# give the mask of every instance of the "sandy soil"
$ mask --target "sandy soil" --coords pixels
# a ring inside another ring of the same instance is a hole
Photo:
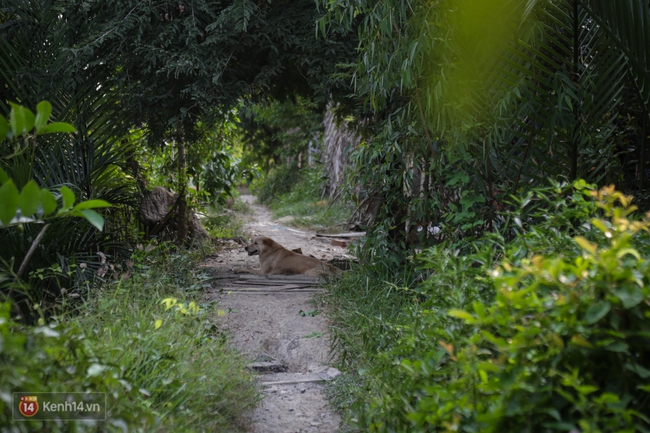
[[[203,266],[217,277],[209,296],[218,302],[218,309],[227,313],[215,319],[223,329],[227,330],[234,345],[251,360],[251,368],[260,372],[259,377],[263,399],[253,415],[250,433],[286,433],[310,432],[335,433],[338,429],[341,417],[329,407],[323,393],[324,382],[338,375],[338,371],[330,366],[332,359],[329,349],[328,321],[321,306],[314,303],[313,294],[322,290],[317,280],[298,276],[264,277],[248,275],[239,276],[232,273],[232,268],[241,266],[259,268],[258,256],[249,257],[240,245],[233,241],[227,244],[222,251],[207,260]],[[271,213],[264,207],[253,204],[254,197],[245,194],[242,199],[252,205],[253,214],[246,217],[245,230],[251,237],[267,236],[289,249],[301,247],[304,254],[310,254],[320,259],[327,260],[337,257],[348,257],[347,250],[331,245],[331,239],[316,238],[313,233],[292,229],[272,221]]]

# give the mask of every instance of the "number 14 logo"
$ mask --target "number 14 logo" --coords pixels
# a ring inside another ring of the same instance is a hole
[[[19,404],[19,410],[22,415],[26,417],[32,417],[37,413],[39,409],[39,405],[37,400],[37,396],[21,396]]]

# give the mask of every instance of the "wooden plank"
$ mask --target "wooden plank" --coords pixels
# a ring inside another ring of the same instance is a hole
[[[336,238],[353,238],[362,237],[366,235],[366,233],[364,232],[349,232],[349,233],[327,234],[316,233],[315,237]]]
[[[261,382],[259,383],[263,386],[286,385],[287,385],[303,383],[324,382],[328,381],[328,379],[320,378],[321,377],[317,378],[301,379],[281,381],[267,382]]]
[[[278,281],[293,281],[291,282],[300,281],[313,281],[315,282],[319,280],[319,277],[314,277],[302,275],[268,275],[246,274],[240,274],[239,279],[242,280],[255,280]]]
[[[320,288],[312,287],[288,287],[290,288],[284,287],[263,287],[245,286],[247,287],[241,286],[243,287],[226,287],[218,290],[230,291],[245,290],[266,291],[271,292],[292,291],[297,291],[313,289],[315,290]]]
[[[288,370],[287,366],[280,363],[276,361],[265,361],[261,362],[253,362],[248,364],[246,367],[254,371],[262,373],[266,373],[270,372],[275,373],[282,373]]]
[[[234,290],[236,291],[229,291],[228,294],[233,294],[256,295],[272,295],[283,294],[292,295],[303,294],[322,293],[325,291],[321,290],[304,290],[299,292],[297,291],[285,291],[279,292],[257,291],[240,291]]]
[[[320,280],[314,279],[309,280],[307,279],[293,279],[286,278],[282,279],[242,279],[232,280],[241,283],[264,284],[304,284],[309,283],[314,284],[318,284]]]
[[[232,282],[232,286],[245,286],[268,287],[276,287],[280,288],[297,287],[302,287],[310,285],[308,284],[281,284],[269,283],[249,281],[235,281],[237,282]]]
[[[256,284],[252,283],[244,284],[246,283],[234,284],[235,283],[220,287],[224,287],[230,288],[251,287],[255,287],[260,289],[269,288],[293,289],[313,288],[317,288],[321,286],[311,284],[293,285],[286,285],[264,284]]]

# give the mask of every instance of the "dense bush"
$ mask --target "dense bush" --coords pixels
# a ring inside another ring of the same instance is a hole
[[[301,170],[294,164],[289,166],[279,166],[272,169],[265,175],[252,184],[252,191],[256,196],[260,203],[264,204],[268,204],[273,200],[282,195],[289,193],[293,187],[299,184],[303,178]]]
[[[367,362],[355,377],[362,386],[352,403],[359,427],[373,431],[549,432],[554,431],[650,431],[649,409],[650,399],[650,259],[650,220],[634,220],[631,199],[609,187],[597,192],[580,181],[571,188],[550,187],[532,192],[517,212],[508,215],[520,232],[508,242],[496,234],[472,243],[476,253],[467,255],[457,254],[462,248],[439,247],[426,252],[423,264],[430,277],[415,290],[403,290],[409,302],[380,329],[367,320],[361,337],[379,342],[389,331],[395,342],[375,355],[370,352],[355,356]],[[365,311],[367,317],[380,313]],[[526,213],[532,204],[537,210]]]
[[[197,268],[195,258],[163,245],[154,249],[146,248],[135,253],[131,278],[105,285],[79,307],[76,314],[58,317],[47,326],[42,318],[41,326],[34,328],[10,322],[8,304],[0,304],[0,431],[50,431],[54,432],[91,431],[239,431],[245,424],[247,411],[254,405],[257,395],[254,382],[245,368],[245,360],[232,352],[224,336],[209,320],[214,305],[200,301],[200,290],[206,286],[208,277]],[[11,392],[105,392],[107,396],[107,421],[95,424],[86,422],[16,422],[12,420]]]
[[[145,397],[132,382],[121,374],[119,365],[106,363],[103,354],[97,350],[97,339],[91,334],[77,325],[30,327],[13,323],[9,317],[10,305],[3,302],[0,306],[0,382],[0,431],[7,432],[49,431],[56,432],[78,431],[93,431],[99,428],[85,422],[85,429],[81,423],[42,421],[17,422],[12,419],[12,392],[105,392],[107,396],[107,410],[106,428],[128,427],[134,430],[151,430],[156,424],[156,418],[152,410],[145,405]]]
[[[269,205],[273,212],[274,217],[278,218],[289,215],[293,217],[291,222],[287,223],[300,228],[314,230],[321,232],[332,231],[337,232],[344,231],[352,211],[351,205],[342,199],[330,201],[329,196],[324,196],[324,191],[327,185],[327,180],[321,166],[299,168],[294,166],[277,168],[271,171],[253,187],[253,191],[261,202]]]

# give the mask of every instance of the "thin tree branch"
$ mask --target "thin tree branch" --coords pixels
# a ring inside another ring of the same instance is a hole
[[[38,245],[41,241],[44,236],[46,231],[50,225],[48,222],[41,230],[38,235],[34,240],[23,261],[15,277],[15,283],[19,280],[25,270],[33,255]]]

